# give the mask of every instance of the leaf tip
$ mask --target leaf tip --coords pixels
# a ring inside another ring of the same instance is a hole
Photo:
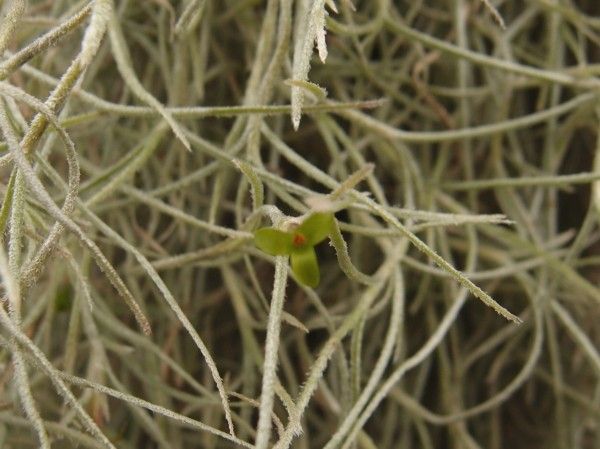
[[[292,124],[295,131],[297,131],[299,128],[300,123],[301,119],[301,112],[299,111],[295,112],[292,112]]]

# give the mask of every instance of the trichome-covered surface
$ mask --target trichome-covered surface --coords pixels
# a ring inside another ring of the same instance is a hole
[[[254,447],[263,448],[600,448],[599,260],[600,174],[599,114],[600,10],[597,0],[464,1],[342,0],[30,1],[4,0],[0,30],[1,230],[0,446],[14,449],[39,447],[196,448]],[[295,277],[286,255],[269,256],[254,245],[254,231],[268,226],[289,233],[315,212],[336,213],[327,244],[315,245],[321,282],[312,289]]]

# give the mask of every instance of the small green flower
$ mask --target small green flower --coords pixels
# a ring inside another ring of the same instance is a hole
[[[307,218],[296,228],[288,232],[276,229],[272,227],[258,229],[255,233],[255,243],[258,248],[267,253],[276,256],[290,255],[292,271],[301,283],[313,288],[318,285],[320,278],[319,269],[314,246],[322,241],[330,234],[333,224],[334,217],[332,213],[317,212],[312,214]]]

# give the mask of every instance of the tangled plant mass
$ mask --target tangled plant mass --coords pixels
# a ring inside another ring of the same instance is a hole
[[[600,71],[600,4],[596,0],[548,1],[261,0],[81,1],[12,0],[0,2],[0,279],[0,448],[318,448],[333,449],[464,448],[591,449],[600,447],[598,246],[600,209]]]

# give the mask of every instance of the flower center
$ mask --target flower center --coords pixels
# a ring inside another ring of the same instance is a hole
[[[307,239],[306,238],[303,234],[299,233],[295,233],[293,237],[293,245],[296,247],[300,247],[305,244]]]

